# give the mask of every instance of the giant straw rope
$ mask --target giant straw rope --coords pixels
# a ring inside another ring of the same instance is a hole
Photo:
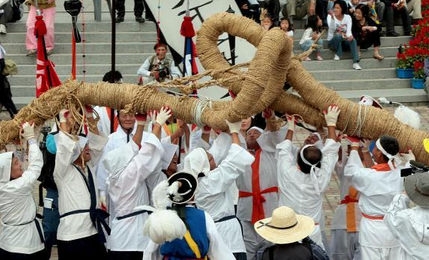
[[[67,81],[59,87],[50,90],[20,110],[13,120],[0,122],[0,146],[3,146],[18,137],[20,124],[26,121],[32,121],[39,125],[52,118],[64,107],[78,107],[78,103],[106,106],[117,109],[126,108],[131,111],[143,113],[151,109],[158,109],[167,104],[174,112],[175,116],[189,123],[205,124],[218,129],[226,129],[225,119],[232,122],[256,114],[269,107],[279,112],[302,115],[306,122],[319,127],[324,124],[322,110],[331,104],[337,104],[341,110],[336,128],[347,134],[373,139],[385,134],[397,137],[402,149],[412,147],[417,159],[429,165],[429,155],[424,151],[422,140],[429,137],[428,133],[414,129],[401,123],[389,112],[372,107],[362,106],[343,98],[317,81],[303,67],[298,58],[291,58],[292,42],[281,30],[275,29],[265,32],[259,25],[244,17],[226,13],[218,13],[206,20],[197,34],[197,48],[201,62],[206,70],[203,74],[179,79],[172,82],[141,86],[132,84],[90,83],[74,81]],[[208,85],[203,83],[182,84],[200,79],[203,75],[209,75],[218,83],[239,95],[232,101],[213,101],[201,100],[185,96],[179,97],[169,95],[159,91],[157,87],[175,87],[187,90]],[[245,39],[258,48],[254,58],[249,64],[247,71],[238,66],[231,67],[224,59],[217,46],[218,36],[225,32]],[[301,96],[289,94],[282,90],[285,79]]]

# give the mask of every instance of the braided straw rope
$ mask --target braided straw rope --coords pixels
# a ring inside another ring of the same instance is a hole
[[[292,43],[281,30],[275,29],[264,32],[260,26],[246,18],[221,12],[206,20],[198,33],[197,44],[200,59],[208,74],[235,93],[239,93],[234,101],[203,101],[185,96],[177,97],[158,91],[156,85],[143,87],[132,84],[112,84],[103,82],[93,83],[82,83],[75,81],[66,81],[62,86],[50,90],[19,111],[14,120],[0,122],[0,147],[18,138],[20,124],[26,121],[31,121],[38,125],[42,125],[44,121],[53,118],[63,107],[80,109],[79,103],[106,106],[118,109],[126,108],[131,111],[143,113],[151,109],[159,109],[164,105],[170,106],[176,116],[189,123],[198,122],[219,129],[226,129],[225,119],[232,122],[260,112],[268,106],[280,112],[301,115],[307,123],[321,127],[324,123],[321,111],[331,104],[339,105],[341,112],[337,126],[349,135],[360,132],[360,136],[373,139],[385,134],[397,137],[402,148],[412,147],[417,159],[429,165],[429,157],[422,145],[422,140],[429,137],[428,133],[416,130],[401,123],[386,111],[371,107],[362,110],[357,104],[343,98],[317,81],[307,72],[298,59],[291,57]],[[257,47],[257,51],[246,72],[237,67],[232,67],[225,61],[217,47],[218,36],[224,32],[244,38]],[[281,89],[286,79],[302,97],[286,93]],[[189,77],[187,83],[196,78]]]

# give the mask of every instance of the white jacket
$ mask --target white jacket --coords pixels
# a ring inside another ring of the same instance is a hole
[[[37,207],[32,196],[34,184],[39,176],[43,165],[43,160],[42,155],[36,143],[29,144],[29,167],[24,171],[22,176],[16,179],[9,181],[11,168],[12,152],[0,154],[0,174],[1,178],[0,187],[0,248],[6,251],[15,253],[28,254],[36,253],[45,247],[41,240],[34,221],[39,221],[35,219]]]
[[[417,206],[413,208],[408,208],[407,205],[409,201],[407,196],[403,194],[397,194],[394,198],[384,218],[384,221],[396,238],[400,241],[401,247],[401,259],[408,260],[415,259],[420,260],[424,260],[428,259],[429,253],[429,209]]]
[[[156,178],[160,181],[166,179],[165,175],[159,170],[161,166],[161,158],[163,151],[160,141],[153,134],[147,133],[143,134],[149,136],[143,141],[140,150],[136,143],[132,141],[118,148],[107,153],[102,163],[109,174],[109,180],[108,193],[112,204],[110,206],[115,210],[110,214],[111,222],[111,232],[107,242],[107,247],[113,251],[142,251],[147,245],[149,238],[143,235],[143,226],[148,216],[146,213],[119,220],[116,217],[126,215],[135,211],[134,208],[138,206],[150,204],[149,196],[146,182],[150,177]]]
[[[83,210],[90,209],[91,203],[89,191],[83,178],[79,172],[72,164],[76,158],[76,153],[79,154],[79,143],[73,140],[61,131],[56,136],[56,142],[57,150],[54,173],[54,179],[58,189],[59,197],[59,214],[61,215],[76,210]],[[86,213],[74,214],[61,218],[58,228],[57,235],[57,240],[68,241],[88,237],[97,233],[96,229],[91,221],[89,212]],[[91,171],[95,183],[95,168],[100,156],[103,148],[107,140],[107,137],[94,134],[90,132],[88,136],[88,140],[91,151],[91,159],[87,164]],[[97,187],[96,184],[94,185],[97,192]]]

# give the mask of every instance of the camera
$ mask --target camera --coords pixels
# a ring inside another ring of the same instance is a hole
[[[162,80],[166,78],[169,74],[168,68],[164,67],[165,68],[159,69],[159,78]]]
[[[422,163],[412,160],[410,160],[410,167],[408,168],[401,169],[401,177],[405,177],[416,173],[429,172],[429,166],[426,165]]]

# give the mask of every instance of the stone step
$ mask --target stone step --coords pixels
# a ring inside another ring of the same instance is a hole
[[[116,32],[116,40],[122,42],[128,42],[126,41],[135,42],[149,42],[154,43],[157,39],[157,35],[155,29],[151,30],[147,29],[148,31],[145,30],[136,32],[130,31],[123,32],[119,31]],[[111,42],[111,34],[107,32],[102,32],[98,31],[96,32],[86,32],[84,35],[81,31],[81,38],[88,43],[95,42]],[[25,32],[11,32],[9,31],[7,35],[0,35],[0,39],[6,44],[5,47],[9,43],[16,43],[25,41]],[[71,32],[55,32],[55,43],[71,43]]]
[[[368,90],[376,90],[388,92],[393,89],[404,89],[406,90],[410,88],[410,79],[388,78],[382,79],[381,77],[376,79],[367,79],[351,80],[347,79],[335,80],[329,80],[319,81],[327,87],[336,91],[344,91],[353,90],[360,91],[364,92]]]
[[[353,101],[359,101],[361,94],[369,95],[373,97],[385,97],[389,100],[394,102],[407,103],[426,103],[429,101],[427,93],[424,89],[416,89],[410,88],[408,89],[392,89],[388,91],[380,90],[376,89],[372,90],[367,90],[364,92],[357,90],[339,91],[337,92],[341,97],[349,99]]]
[[[153,53],[153,49],[155,42],[137,42],[139,41],[131,42],[125,42],[117,41],[116,44],[116,51],[118,54],[123,52],[128,53],[132,52],[137,54],[144,53]],[[76,52],[81,54],[84,50],[87,53],[110,53],[111,47],[111,42],[87,42],[85,45],[79,44],[76,45]],[[13,47],[9,45],[12,43],[7,44],[3,44],[8,53],[11,48],[11,54],[15,53],[19,53],[25,56],[26,52],[25,42],[14,43]],[[56,43],[54,53],[71,53],[71,43]]]
[[[367,62],[362,62],[363,69],[359,71],[352,69],[352,64],[351,60],[344,60],[340,61],[312,61],[304,62],[304,66],[308,63],[319,63],[320,67],[316,70],[309,70],[310,72],[316,79],[321,81],[347,79],[345,80],[368,79],[389,78],[396,79],[396,72],[395,68],[389,67],[378,67],[373,64],[371,68],[365,68],[364,66]],[[11,77],[11,83],[21,85],[28,84],[32,84],[32,80],[35,76],[36,65],[19,65],[19,74]],[[76,68],[78,76],[82,76],[84,71],[86,71],[86,77],[93,75],[100,75],[100,79],[111,67],[110,63],[87,64],[83,65],[78,63]],[[132,64],[128,63],[118,63],[116,67],[123,75],[133,75],[133,81],[137,76],[137,71],[141,64],[141,63]],[[61,79],[67,78],[70,74],[71,68],[70,64],[60,64],[56,63],[55,70]],[[335,62],[340,64],[338,68],[333,68],[328,65]],[[377,61],[372,60],[367,63],[378,63]],[[142,60],[143,63],[144,56]],[[129,82],[124,79],[124,81]]]
[[[321,70],[322,66],[325,68],[329,68],[329,70],[340,70],[346,68],[350,68],[351,64],[351,57],[341,59],[340,61],[336,61],[330,56],[322,61],[315,60],[315,54],[309,56],[314,59],[310,61],[303,61],[302,63],[305,68],[309,71],[314,71]],[[381,62],[373,58],[372,57],[372,50],[370,53],[371,55],[367,55],[363,54],[361,59],[359,63],[364,70],[374,69],[379,68],[394,68],[396,64],[396,58],[392,57],[385,57]],[[366,56],[371,56],[371,57],[364,57]]]

